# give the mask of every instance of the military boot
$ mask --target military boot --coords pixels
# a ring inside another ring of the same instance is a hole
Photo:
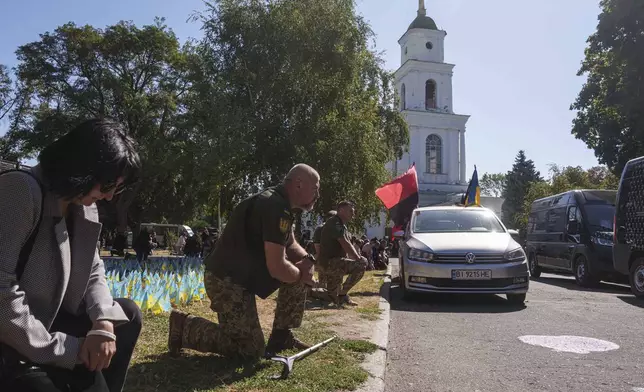
[[[340,295],[338,299],[338,303],[341,305],[358,306],[358,303],[357,303],[350,298],[348,294],[343,294],[345,295]]]
[[[298,340],[289,329],[282,329],[278,330],[273,330],[266,346],[265,353],[265,357],[271,357],[280,352],[286,350],[291,349],[304,350],[310,348],[311,346]]]
[[[169,322],[168,348],[171,356],[179,356],[181,352],[183,345],[183,337],[184,327],[188,314],[177,310],[172,310],[170,315]]]

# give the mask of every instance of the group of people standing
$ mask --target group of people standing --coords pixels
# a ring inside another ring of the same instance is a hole
[[[4,172],[0,177],[0,390],[35,392],[116,392],[122,390],[131,358],[142,326],[141,312],[131,299],[113,299],[106,283],[105,270],[96,245],[101,231],[96,204],[98,200],[110,200],[137,181],[141,165],[135,143],[116,121],[95,119],[84,122],[43,150],[38,163],[31,171]],[[168,347],[171,354],[178,356],[183,348],[253,360],[291,348],[302,349],[310,347],[297,339],[293,332],[302,322],[307,291],[318,284],[314,276],[317,268],[329,299],[339,306],[355,304],[348,296],[349,290],[362,278],[369,263],[352,241],[346,226],[355,214],[355,205],[348,201],[339,202],[336,215],[326,221],[320,233],[319,250],[315,255],[306,251],[295,238],[292,227],[297,211],[312,211],[320,195],[320,174],[310,166],[298,163],[287,173],[282,182],[244,200],[235,207],[223,232],[205,259],[204,285],[213,311],[217,313],[218,323],[173,309],[169,320]],[[256,297],[266,298],[277,290],[278,294],[272,331],[266,344],[256,308]],[[152,239],[150,235],[141,238],[143,256]]]

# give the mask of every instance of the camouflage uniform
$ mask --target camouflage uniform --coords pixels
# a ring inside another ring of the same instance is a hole
[[[306,289],[304,284],[284,284],[271,276],[266,263],[264,245],[266,241],[288,248],[294,241],[292,229],[293,217],[284,187],[280,186],[266,190],[243,201],[235,208],[223,233],[216,245],[205,261],[204,284],[213,309],[218,315],[219,323],[175,311],[170,315],[169,347],[171,354],[178,354],[183,347],[203,352],[215,352],[229,357],[260,358],[266,350],[273,353],[286,348],[308,348],[293,336],[290,330],[300,326],[305,306]],[[279,289],[272,334],[266,347],[256,307],[255,295],[265,299]]]
[[[188,316],[183,327],[182,346],[202,352],[209,352],[216,353],[229,357],[258,358],[263,356],[265,347],[264,338],[257,312],[255,295],[249,292],[239,285],[232,283],[230,278],[221,279],[206,271],[205,276],[205,286],[207,294],[211,301],[211,307],[218,315],[219,324],[203,318],[194,316]],[[273,329],[288,329],[300,327],[302,321],[305,305],[305,287],[301,284],[283,284],[279,289]]]
[[[337,298],[347,294],[362,278],[365,273],[367,265],[363,260],[354,260],[342,257],[333,258],[319,264],[321,269],[324,270],[327,277],[326,290],[332,298]],[[344,275],[349,275],[347,279],[343,282]]]
[[[326,276],[327,282],[327,291],[333,300],[337,302],[338,298],[347,294],[360,280],[364,275],[367,266],[364,260],[354,260],[346,258],[346,252],[338,240],[343,237],[350,243],[351,242],[347,228],[339,216],[335,216],[326,221],[321,232],[320,247],[320,253],[318,263],[319,270]],[[345,275],[349,276],[343,284],[343,279]]]

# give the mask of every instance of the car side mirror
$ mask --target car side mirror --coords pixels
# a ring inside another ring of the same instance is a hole
[[[576,221],[572,220],[568,222],[568,224],[567,231],[569,235],[575,235],[579,234],[579,223]]]

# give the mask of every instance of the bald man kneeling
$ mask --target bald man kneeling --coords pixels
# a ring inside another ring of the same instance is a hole
[[[294,216],[293,210],[311,211],[319,196],[320,175],[308,165],[300,164],[291,169],[281,184],[250,197],[236,206],[214,250],[205,261],[204,283],[213,311],[218,313],[218,324],[205,319],[173,310],[170,317],[168,349],[172,355],[179,355],[183,347],[203,352],[213,352],[229,357],[252,359],[273,355],[286,349],[305,349],[310,347],[296,339],[291,330],[300,326],[304,314],[306,286],[314,285],[313,275],[315,258],[307,253],[295,240],[292,227]],[[279,288],[272,333],[266,346],[257,312],[255,296],[265,299]]]

